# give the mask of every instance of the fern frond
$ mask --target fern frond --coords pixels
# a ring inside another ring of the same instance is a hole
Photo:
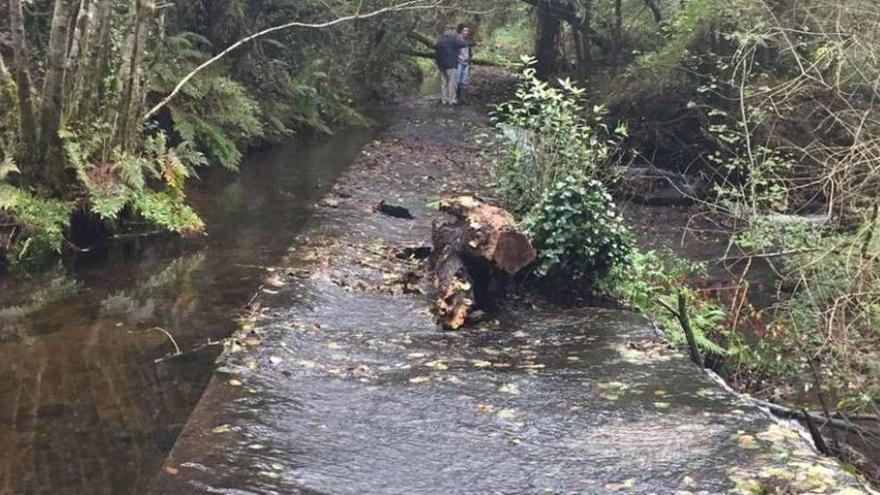
[[[195,211],[183,202],[182,198],[175,197],[165,192],[155,192],[146,190],[133,194],[132,207],[147,220],[154,224],[170,231],[186,235],[195,234],[203,232],[205,227],[204,223]]]
[[[10,185],[0,184],[0,211],[5,211],[23,229],[25,239],[20,245],[20,250],[12,255],[19,259],[23,259],[31,252],[38,251],[42,252],[47,251],[60,252],[63,246],[64,232],[70,222],[70,206],[64,202],[40,198],[24,190]]]
[[[15,173],[20,173],[20,171],[13,160],[11,156],[6,156],[0,163],[0,181],[4,181],[10,174]]]

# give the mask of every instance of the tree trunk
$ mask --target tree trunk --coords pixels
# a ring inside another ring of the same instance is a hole
[[[469,196],[446,198],[441,201],[440,210],[464,221],[468,228],[466,243],[462,248],[467,255],[481,259],[511,275],[515,274],[535,260],[536,253],[527,236],[517,228],[516,221],[511,214],[504,210],[487,204]]]
[[[123,69],[120,75],[122,83],[120,104],[118,110],[118,128],[117,141],[123,148],[127,148],[132,142],[137,132],[141,114],[140,110],[143,97],[143,65],[150,25],[155,13],[155,4],[153,0],[137,0],[135,22],[127,46],[129,50],[126,62],[122,64]]]
[[[592,18],[592,0],[585,0],[584,5],[584,12],[579,25],[575,26],[575,30],[582,34],[576,41],[579,45],[580,49],[580,55],[578,63],[578,74],[582,80],[587,80],[590,74],[592,63],[592,30],[591,26]]]
[[[614,37],[613,56],[613,63],[616,67],[620,62],[620,58],[622,47],[622,39],[623,31],[622,27],[623,23],[622,4],[622,0],[615,0],[614,14],[615,16]]]
[[[433,235],[434,254],[432,258],[432,266],[434,274],[434,286],[437,291],[434,308],[442,326],[447,329],[456,330],[465,325],[468,315],[475,306],[474,281],[460,252],[460,247],[462,243],[462,229],[456,223],[434,228]]]
[[[67,61],[67,51],[74,0],[56,0],[54,10],[46,59],[46,71],[41,99],[40,114],[39,142],[44,163],[44,176],[48,184],[60,190],[64,183],[64,163],[59,132],[62,121],[64,83]]]
[[[65,112],[73,112],[77,93],[77,84],[80,79],[84,58],[81,54],[89,48],[90,37],[92,33],[91,24],[94,14],[95,0],[82,0],[76,18],[67,57],[67,69],[65,93]]]
[[[446,198],[441,201],[441,210],[456,217],[455,221],[433,228],[434,253],[432,265],[437,296],[434,306],[442,325],[447,328],[457,329],[464,325],[471,310],[485,299],[491,299],[489,285],[500,277],[505,280],[533,262],[537,255],[527,236],[517,228],[515,220],[508,212],[470,197],[466,197]]]
[[[93,0],[91,9],[87,39],[83,39],[81,50],[82,55],[77,68],[70,100],[73,104],[70,113],[76,120],[84,120],[109,117],[109,114],[100,114],[100,104],[104,99],[104,82],[109,65],[110,51],[110,30],[111,0]]]
[[[36,122],[30,72],[30,63],[25,33],[24,22],[21,0],[9,0],[9,14],[13,46],[13,56],[12,69],[18,92],[20,119],[21,150],[22,155],[18,157],[21,164],[29,167],[23,169],[26,175],[30,177],[34,175],[33,171],[30,167],[37,159],[37,153],[38,147]]]
[[[663,19],[661,10],[658,4],[653,0],[643,0],[645,4],[651,11],[654,19],[656,23],[660,23]]]
[[[535,54],[537,60],[536,71],[539,78],[546,79],[552,76],[558,69],[559,55],[559,39],[561,32],[561,20],[553,14],[549,0],[545,0],[538,3],[537,13],[538,17],[538,27]]]

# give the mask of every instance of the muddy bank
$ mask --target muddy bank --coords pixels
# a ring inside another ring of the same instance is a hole
[[[748,493],[757,488],[798,493],[863,493],[836,462],[819,457],[803,437],[717,386],[663,341],[649,323],[633,313],[585,308],[561,309],[522,299],[460,332],[441,332],[428,310],[430,289],[421,261],[397,257],[406,248],[429,242],[431,222],[440,215],[426,206],[444,194],[487,193],[486,159],[469,139],[486,128],[481,112],[441,109],[424,100],[399,107],[395,124],[363,152],[355,166],[338,182],[286,259],[270,272],[273,283],[262,290],[260,311],[242,325],[237,341],[226,349],[221,366],[158,477],[153,494],[232,493],[416,494],[420,493]],[[415,220],[395,219],[373,211],[381,200],[409,208]]]

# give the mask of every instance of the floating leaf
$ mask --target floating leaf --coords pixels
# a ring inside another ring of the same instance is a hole
[[[516,411],[514,409],[506,408],[499,411],[497,415],[499,419],[506,420],[510,420],[514,419],[516,415]]]
[[[740,448],[749,450],[753,450],[759,448],[759,445],[755,437],[751,435],[742,435],[738,437],[737,442]]]
[[[510,383],[511,384],[506,384],[502,385],[499,389],[500,392],[509,394],[514,395],[519,395],[519,390],[517,386],[517,385]]]
[[[493,406],[489,404],[481,404],[477,406],[477,411],[481,413],[488,414],[490,414],[494,412],[494,406]]]

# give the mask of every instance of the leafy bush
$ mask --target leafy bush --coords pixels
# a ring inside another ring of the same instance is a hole
[[[603,283],[602,289],[645,313],[660,323],[670,341],[683,348],[687,343],[678,318],[670,312],[667,306],[674,306],[679,292],[685,290],[689,303],[688,314],[697,345],[703,351],[719,356],[729,355],[729,351],[715,341],[713,337],[735,338],[726,328],[727,313],[717,302],[701,294],[689,287],[690,280],[705,276],[705,265],[688,262],[670,251],[642,251],[634,248],[630,253],[626,264],[619,265]]]
[[[0,72],[0,162],[11,159],[14,154],[14,149],[19,122],[19,118],[17,94],[17,88],[11,75],[4,75]]]
[[[494,113],[496,154],[495,169],[497,184],[506,199],[508,208],[523,219],[538,254],[535,273],[541,277],[561,278],[577,283],[592,283],[608,274],[613,267],[625,261],[630,248],[630,237],[602,181],[611,180],[615,145],[606,126],[601,123],[602,109],[594,109],[592,121],[584,117],[585,111],[580,102],[584,91],[565,79],[557,88],[538,79],[526,59],[521,84],[512,100],[498,106]],[[625,126],[618,126],[618,134],[625,134]]]
[[[876,236],[878,220],[874,209],[859,229],[849,232],[837,232],[809,225],[781,226],[758,224],[739,234],[734,241],[744,250],[755,255],[774,256],[773,265],[780,275],[778,283],[778,300],[765,311],[771,320],[762,333],[761,346],[753,350],[750,365],[760,373],[775,380],[811,376],[820,382],[809,384],[821,393],[829,393],[837,408],[853,410],[869,408],[880,395],[880,368],[877,364],[880,353],[877,346],[878,330],[880,326],[880,244]],[[772,244],[762,240],[771,237],[775,240]]]
[[[18,227],[19,231],[16,236],[18,240],[15,245],[15,249],[7,254],[10,262],[17,263],[30,258],[39,257],[52,253],[60,253],[63,247],[64,233],[69,224],[70,212],[70,206],[60,201],[41,199],[26,191],[8,184],[0,184],[0,211],[10,215]]]
[[[173,232],[187,234],[201,232],[205,225],[192,208],[186,204],[184,190],[186,180],[196,175],[196,168],[205,165],[206,159],[202,154],[194,151],[189,143],[185,142],[174,148],[169,147],[164,132],[145,139],[143,152],[135,154],[115,149],[108,153],[100,148],[100,141],[79,138],[77,134],[68,131],[63,134],[68,160],[89,197],[90,209],[103,219],[111,221],[120,220],[126,206],[153,224]]]
[[[631,247],[631,238],[619,215],[615,211],[615,205],[602,183],[575,173],[562,178],[546,191],[534,207],[525,217],[525,226],[538,252],[537,272],[540,276],[563,277],[576,281],[593,282],[607,275],[612,268],[625,262]]]
[[[585,91],[567,80],[562,80],[557,87],[538,79],[527,59],[521,83],[512,100],[498,106],[493,115],[496,131],[497,157],[495,161],[495,173],[499,188],[504,195],[510,209],[517,213],[525,213],[562,179],[575,174],[586,179],[612,180],[615,143],[612,134],[602,120],[604,110],[600,107],[593,108],[592,119],[585,118],[586,110],[581,103]],[[626,127],[620,124],[616,131],[616,135],[626,135]]]

